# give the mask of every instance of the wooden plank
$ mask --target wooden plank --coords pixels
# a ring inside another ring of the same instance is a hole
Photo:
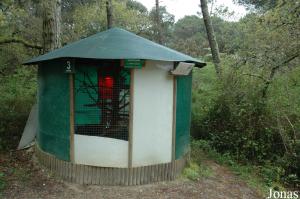
[[[157,182],[157,169],[158,171],[157,165],[153,165],[153,177],[154,177],[153,181],[156,182]]]
[[[100,184],[100,169],[97,167],[95,167],[95,175],[94,184]]]
[[[69,75],[69,84],[70,90],[69,88],[70,98],[70,160],[73,164],[74,162],[74,130],[75,132],[74,127],[75,123],[74,118],[75,117],[74,112],[74,75],[75,74],[71,73]]]
[[[144,171],[145,175],[145,182],[144,183],[146,184],[150,182],[151,175],[150,170],[150,166],[145,166],[145,173]]]
[[[85,174],[87,175],[86,178],[86,183],[87,185],[91,184],[91,167],[90,166],[86,166],[86,170]]]
[[[79,168],[79,177],[78,175],[79,179],[79,184],[83,184],[84,174],[83,175],[84,170],[84,166],[83,165],[79,165],[78,170]]]
[[[85,185],[89,183],[87,183],[88,181],[88,166],[86,165],[84,165],[83,174],[83,182]]]
[[[133,185],[133,181],[132,183],[133,179],[132,176],[133,178],[133,168],[129,168],[129,172],[128,179],[129,183],[128,184],[129,186]]]
[[[53,172],[57,175],[58,171],[57,173],[58,169],[57,171],[58,166],[58,162],[56,158],[54,158],[54,168]]]
[[[68,162],[64,161],[65,171],[65,178],[68,182],[69,181],[70,175],[69,170],[69,166]]]
[[[118,176],[119,168],[113,168],[113,174],[112,172],[113,179],[112,183],[114,184],[112,185],[118,185]]]
[[[113,169],[112,168],[108,168],[108,185],[112,185],[113,183],[113,177],[112,172],[113,174]]]
[[[55,157],[53,160],[53,173],[55,174],[57,171],[57,160]]]
[[[158,182],[159,181],[159,177],[160,175],[159,171],[161,164],[157,164],[159,165],[156,165],[156,181]]]
[[[145,171],[144,167],[145,166],[141,167],[140,176],[140,182],[141,180],[140,184],[144,184],[145,178],[145,173],[144,169]]]
[[[119,185],[120,177],[120,168],[115,168],[114,171],[114,185]]]
[[[76,176],[76,165],[72,163],[70,163],[71,167],[71,182],[75,182]]]
[[[127,169],[125,171],[125,180],[124,178],[125,182],[125,185],[128,186],[129,184],[129,177],[130,173],[129,175],[130,172],[129,171],[131,170]]]
[[[158,168],[158,181],[162,181],[162,169],[164,164],[160,164]]]
[[[136,69],[131,69],[130,72],[130,103],[129,120],[129,127],[128,144],[128,168],[132,168],[132,159],[133,141],[133,120],[134,114],[133,116],[134,109],[133,111],[134,97],[133,98],[134,90],[134,70]]]
[[[121,168],[120,167],[120,171],[119,176],[120,174],[119,181],[119,185],[123,185],[123,170],[125,169]]]
[[[112,185],[112,168],[108,168],[108,185]]]
[[[109,185],[110,181],[110,175],[109,170],[111,169],[107,168],[106,169],[106,185]]]
[[[133,181],[133,185],[137,185],[137,174],[138,168],[133,168],[133,175],[132,173]]]
[[[103,185],[103,169],[105,168],[99,168],[99,184],[102,185]]]
[[[72,168],[73,164],[69,162],[68,161],[68,166],[69,178],[69,182],[72,182]]]
[[[172,170],[172,179],[173,181],[176,177],[176,174],[175,169],[176,163],[174,160]]]
[[[64,170],[65,172],[64,161],[61,161],[60,159],[59,163],[60,161],[61,173],[62,178],[64,178],[65,175]]]
[[[91,184],[96,184],[96,176],[97,178],[96,174],[97,175],[96,171],[96,167],[91,167]]]
[[[117,183],[117,185],[121,185],[121,173],[122,169],[120,168],[119,167],[117,174],[118,178]]]
[[[170,163],[166,164],[165,172],[166,170],[165,177],[166,181],[170,180],[169,179],[169,175],[171,175],[169,173]]]
[[[145,184],[158,181],[163,181],[172,180],[176,178],[181,172],[185,167],[188,156],[186,155],[179,159],[175,160],[170,163],[166,163],[162,164],[146,166],[131,168],[108,168],[94,167],[86,165],[77,165],[70,162],[63,161],[58,159],[51,155],[44,152],[37,147],[36,155],[40,163],[44,163],[46,168],[50,170],[55,174],[66,180],[71,182],[75,182],[81,184],[93,184],[116,185],[134,185]]]
[[[148,169],[150,177],[149,179],[149,183],[152,182],[153,182],[154,176],[153,177],[154,173],[153,174],[154,170],[153,172],[153,167],[151,164],[149,167],[149,171]]]
[[[141,183],[141,167],[136,168],[137,172],[136,173],[136,185],[140,185]]]
[[[62,179],[66,180],[67,172],[66,173],[66,168],[65,161],[61,161],[60,160],[62,169],[61,173]]]
[[[48,160],[49,156],[45,156],[45,154],[43,157],[42,164],[47,167],[48,165]]]
[[[53,169],[53,160],[52,157],[51,159],[49,155],[49,163],[48,168],[51,172]]]
[[[107,168],[103,168],[102,171],[102,184],[105,185],[107,184]]]
[[[58,163],[59,171],[59,175],[62,179],[63,177],[63,173],[64,169],[63,166],[63,162],[59,160]]]
[[[127,169],[122,168],[121,171],[121,183],[122,185],[126,185],[126,171]]]
[[[163,167],[162,171],[163,173],[162,172],[163,180],[164,181],[166,181],[167,177],[166,178],[167,174],[166,169],[167,168],[167,164],[164,164]]]
[[[177,89],[176,76],[173,76],[173,115],[172,132],[172,149],[171,147],[172,153],[172,157],[171,159],[172,161],[175,160],[176,141],[176,102],[177,104],[176,99]]]
[[[103,185],[107,185],[107,176],[108,178],[107,173],[107,168],[103,168]]]

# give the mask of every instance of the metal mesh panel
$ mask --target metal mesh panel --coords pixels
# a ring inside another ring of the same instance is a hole
[[[101,67],[82,67],[78,69],[76,67],[75,82],[75,134],[107,137],[125,140],[128,140],[129,114],[130,84],[130,70],[119,67],[119,64],[111,63],[111,65]]]
[[[69,76],[64,72],[63,67],[61,67],[64,63],[60,60],[53,60],[41,64],[38,68],[38,126],[37,141],[42,150],[53,155],[58,158],[62,160],[69,161],[70,157],[70,148],[69,144],[70,142],[69,138],[70,134],[70,127],[69,123],[70,119],[69,117],[70,113],[69,105],[70,101],[69,92]]]

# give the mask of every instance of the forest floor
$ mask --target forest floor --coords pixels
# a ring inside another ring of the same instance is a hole
[[[262,198],[257,191],[251,188],[243,181],[239,177],[235,175],[227,168],[218,164],[211,160],[207,160],[203,163],[211,170],[212,175],[208,176],[204,176],[194,182],[183,177],[171,182],[161,182],[148,185],[132,186],[127,187],[123,186],[107,186],[85,185],[80,185],[64,182],[59,180],[48,172],[38,166],[33,159],[33,154],[32,150],[26,151],[17,151],[6,153],[0,153],[0,198],[17,199],[34,199],[38,198],[47,199],[61,199],[59,198],[68,199],[70,198],[91,199],[95,198],[100,199],[115,199],[119,198],[126,199],[158,199],[162,198],[179,199],[187,198],[208,199],[253,199]]]

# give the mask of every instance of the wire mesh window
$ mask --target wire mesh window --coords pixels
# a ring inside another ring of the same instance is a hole
[[[118,62],[102,63],[100,67],[76,67],[75,82],[75,133],[77,134],[94,136],[107,137],[125,140],[128,140],[129,120],[130,82],[130,70],[122,68]]]

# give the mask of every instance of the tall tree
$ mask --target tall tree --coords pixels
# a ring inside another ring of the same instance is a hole
[[[43,53],[45,53],[53,50],[57,48],[61,47],[61,0],[46,0],[48,1],[44,1],[42,6],[43,8],[43,30],[42,34],[43,42]]]
[[[162,44],[162,40],[161,27],[160,10],[159,4],[159,0],[155,0],[155,8],[156,14],[155,12],[156,16],[155,14],[156,18],[155,16],[156,26],[156,30],[157,42],[160,44]]]
[[[113,15],[112,6],[112,2],[111,0],[107,0],[106,2],[107,22],[107,29],[108,29],[112,28],[113,24]]]
[[[209,13],[207,4],[207,0],[200,0],[201,8],[202,13],[204,22],[206,29],[208,39],[211,50],[213,60],[215,67],[216,72],[219,77],[220,77],[222,72],[221,71],[220,58],[218,45],[214,31]]]

